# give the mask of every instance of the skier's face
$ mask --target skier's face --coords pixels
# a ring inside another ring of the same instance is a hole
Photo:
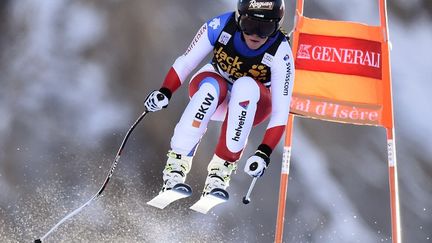
[[[243,34],[245,41],[247,45],[250,49],[255,50],[259,48],[267,41],[268,37],[261,37],[256,34],[246,34],[244,31]]]

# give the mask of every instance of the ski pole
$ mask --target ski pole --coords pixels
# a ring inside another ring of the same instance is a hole
[[[254,177],[250,185],[247,193],[246,196],[243,197],[243,203],[246,204],[250,203],[250,195],[253,189],[258,178],[259,177]]]
[[[44,236],[39,239],[37,239],[33,242],[37,243],[41,243],[42,241],[62,224],[69,219],[80,212],[81,210],[90,204],[101,196],[111,178],[116,167],[119,161],[121,154],[130,135],[137,125],[145,116],[148,112],[146,109],[138,118],[133,124],[128,131],[125,136],[118,151],[109,171],[109,172],[103,184],[97,193],[88,201],[84,204],[67,215],[62,219],[47,232]]]

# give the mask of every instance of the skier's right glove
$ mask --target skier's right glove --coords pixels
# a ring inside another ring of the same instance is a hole
[[[167,107],[169,102],[169,98],[164,94],[161,92],[157,90],[154,90],[148,95],[144,102],[144,104],[146,111],[151,112],[159,111],[160,110]]]
[[[253,177],[260,177],[262,176],[270,161],[270,159],[267,155],[267,154],[259,150],[257,150],[254,155],[249,158],[246,162],[246,164],[244,170],[246,173]]]

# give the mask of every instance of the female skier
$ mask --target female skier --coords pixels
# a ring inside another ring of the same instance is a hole
[[[222,121],[221,133],[213,157],[208,165],[208,173],[202,195],[206,195],[213,189],[217,188],[225,190],[229,184],[231,174],[235,169],[245,147],[252,127],[259,124],[270,117],[267,128],[261,143],[254,154],[246,161],[244,171],[254,178],[262,176],[270,161],[270,156],[283,134],[288,117],[294,77],[294,63],[289,43],[286,36],[280,29],[283,22],[285,9],[283,0],[239,0],[236,11],[223,14],[212,19],[202,25],[185,53],[176,59],[162,84],[161,88],[150,93],[144,103],[147,111],[154,112],[166,107],[172,95],[181,85],[202,60],[212,51],[213,59],[194,74],[189,83],[189,92],[190,100],[175,128],[166,164],[163,173],[163,183],[162,192],[171,189],[174,185],[185,182],[187,174],[191,168],[193,156],[210,120]]]

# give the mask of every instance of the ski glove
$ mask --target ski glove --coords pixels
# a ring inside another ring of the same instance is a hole
[[[246,162],[246,164],[244,170],[246,173],[253,177],[260,177],[262,176],[270,161],[270,159],[265,153],[260,150],[257,150],[254,155],[249,158]]]
[[[147,111],[152,112],[158,111],[162,109],[167,107],[168,105],[169,100],[168,97],[159,91],[158,90],[154,90],[149,94],[144,102],[144,105]]]

